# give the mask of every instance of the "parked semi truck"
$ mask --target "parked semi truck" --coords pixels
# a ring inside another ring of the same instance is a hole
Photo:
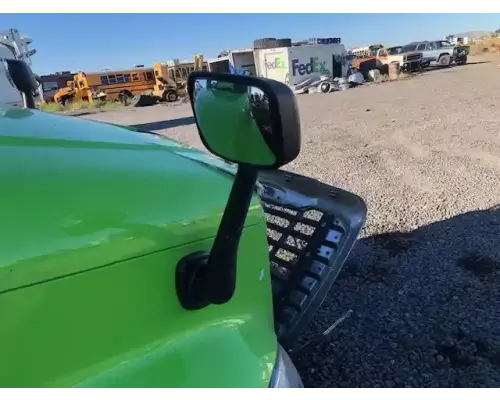
[[[0,59],[18,59],[26,62],[31,66],[31,56],[37,52],[33,49],[30,50],[28,46],[33,42],[29,37],[22,37],[17,29],[9,29],[4,31],[0,31]],[[19,91],[14,86],[6,71],[4,63],[0,61],[0,105],[21,106],[23,105],[23,99]]]

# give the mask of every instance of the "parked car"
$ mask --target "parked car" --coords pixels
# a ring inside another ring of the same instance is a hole
[[[415,42],[405,46],[405,51],[417,51],[422,52],[423,56],[421,63],[422,68],[426,68],[430,66],[435,66],[446,67],[450,65],[454,62],[459,65],[467,63],[467,57],[470,47],[462,45],[455,45],[445,40],[438,40],[436,41],[431,41]]]

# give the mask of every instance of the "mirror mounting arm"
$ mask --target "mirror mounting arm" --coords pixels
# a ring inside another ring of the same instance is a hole
[[[239,165],[236,174],[222,218],[211,250],[208,255],[204,252],[197,252],[182,259],[177,266],[176,275],[176,285],[178,298],[183,308],[190,310],[201,309],[211,304],[223,304],[230,301],[235,291],[236,286],[237,258],[239,244],[258,175],[258,169],[254,167],[245,165]]]
[[[258,172],[257,168],[249,166],[239,165],[236,174],[224,212],[207,263],[208,271],[208,278],[207,287],[209,295],[209,301],[213,304],[223,304],[228,302],[232,297],[234,293],[236,285],[237,257],[239,244],[257,178]]]
[[[26,92],[21,92],[23,100],[23,104],[25,108],[32,109],[36,109],[36,105],[34,97],[32,93]]]

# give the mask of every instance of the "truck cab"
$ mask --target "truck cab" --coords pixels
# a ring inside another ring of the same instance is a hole
[[[402,46],[394,46],[390,47],[383,47],[374,49],[369,56],[364,55],[355,57],[351,65],[362,72],[365,76],[367,72],[372,69],[377,69],[384,73],[388,73],[388,65],[394,62],[397,62],[402,70],[408,70],[413,71],[419,69],[422,57],[422,53],[408,50]]]

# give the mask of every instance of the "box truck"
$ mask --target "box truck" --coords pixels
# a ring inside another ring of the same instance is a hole
[[[325,75],[332,77],[346,77],[348,70],[348,54],[344,45],[339,40],[334,43],[330,41],[314,41],[293,43],[288,39],[261,39],[254,42],[258,44],[267,44],[269,48],[257,48],[254,43],[254,49],[241,49],[224,52],[216,59],[208,60],[208,70],[212,72],[252,75],[273,79],[290,85],[294,85],[308,79]],[[287,43],[284,47],[276,44]]]
[[[255,63],[258,76],[273,79],[291,85],[297,84],[305,80],[323,75],[327,75],[333,78],[338,77],[346,77],[348,70],[348,56],[347,51],[344,45],[339,43],[306,45],[254,50]]]

